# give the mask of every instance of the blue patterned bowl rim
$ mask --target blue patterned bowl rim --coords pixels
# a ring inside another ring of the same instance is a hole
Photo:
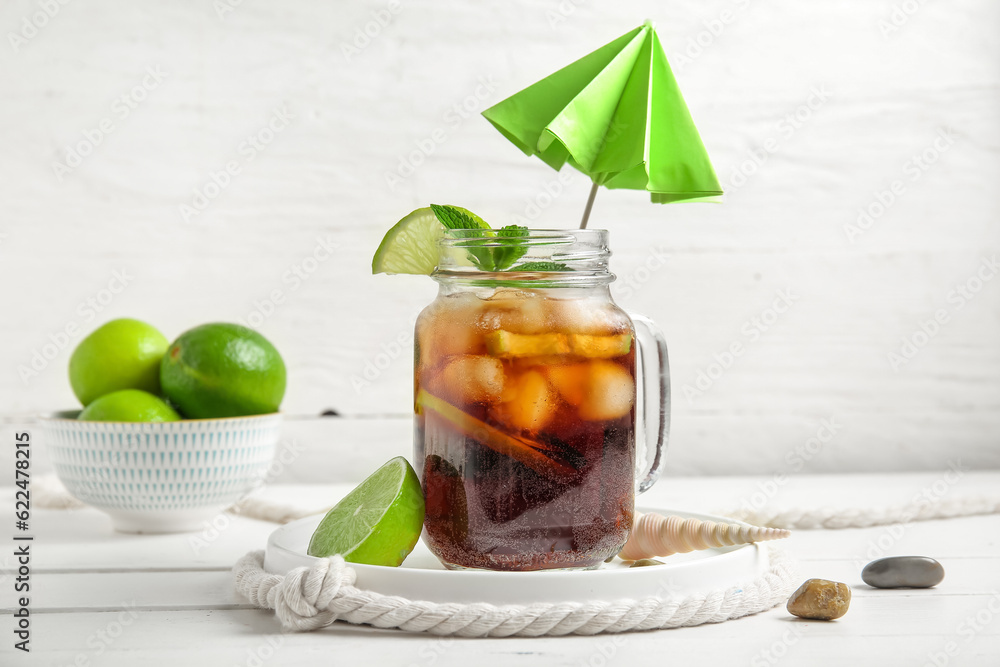
[[[73,433],[130,433],[151,435],[181,433],[218,433],[239,432],[254,428],[278,428],[284,420],[284,413],[280,412],[249,416],[209,419],[198,419],[164,422],[79,421],[73,417],[79,411],[70,411],[50,416],[43,416],[40,421],[40,425],[45,432],[52,429]]]

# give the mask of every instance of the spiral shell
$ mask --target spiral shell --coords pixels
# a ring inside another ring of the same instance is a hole
[[[789,530],[705,521],[673,515],[665,516],[653,513],[643,514],[636,512],[634,525],[630,537],[619,555],[621,559],[630,561],[725,546],[780,539],[790,536]]]

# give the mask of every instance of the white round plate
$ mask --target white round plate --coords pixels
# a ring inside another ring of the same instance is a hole
[[[673,555],[662,559],[663,565],[630,568],[618,559],[595,570],[516,572],[500,572],[476,570],[446,570],[421,541],[399,568],[350,563],[357,574],[356,587],[374,592],[439,603],[461,603],[488,602],[495,605],[523,605],[544,602],[607,600],[654,598],[668,599],[725,588],[755,579],[768,568],[767,553],[755,544],[748,544]],[[316,515],[290,523],[275,530],[269,538],[265,554],[264,569],[271,573],[285,574],[296,567],[310,567],[319,559],[306,555],[307,543],[323,515]],[[673,514],[705,520],[736,522],[722,517],[653,508],[636,508],[640,511]]]

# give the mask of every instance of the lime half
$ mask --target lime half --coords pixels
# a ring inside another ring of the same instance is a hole
[[[419,538],[425,514],[425,505],[420,483],[412,467],[403,457],[396,457],[385,464],[365,480],[327,513],[311,537],[307,551],[308,555],[321,558],[341,554],[347,562],[398,567],[411,551]]]

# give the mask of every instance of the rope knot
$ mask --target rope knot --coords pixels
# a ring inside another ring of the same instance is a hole
[[[292,570],[285,576],[284,580],[275,590],[274,606],[276,614],[284,627],[297,630],[310,630],[328,625],[336,620],[336,613],[329,611],[330,603],[348,588],[352,588],[356,580],[356,572],[346,564],[342,556],[336,555],[320,560],[310,568],[302,567]]]
[[[372,626],[468,637],[494,636],[591,635],[599,633],[677,627],[720,622],[765,610],[782,603],[792,588],[793,577],[787,557],[780,550],[770,549],[768,570],[759,574],[754,581],[705,594],[693,594],[683,598],[578,602],[499,606],[483,602],[468,604],[417,601],[356,588],[356,571],[339,556],[319,560],[311,567],[300,567],[283,576],[266,572],[263,568],[264,557],[261,551],[249,552],[234,566],[234,582],[238,591],[257,606],[274,609],[283,629],[293,631],[313,630],[340,620]]]

